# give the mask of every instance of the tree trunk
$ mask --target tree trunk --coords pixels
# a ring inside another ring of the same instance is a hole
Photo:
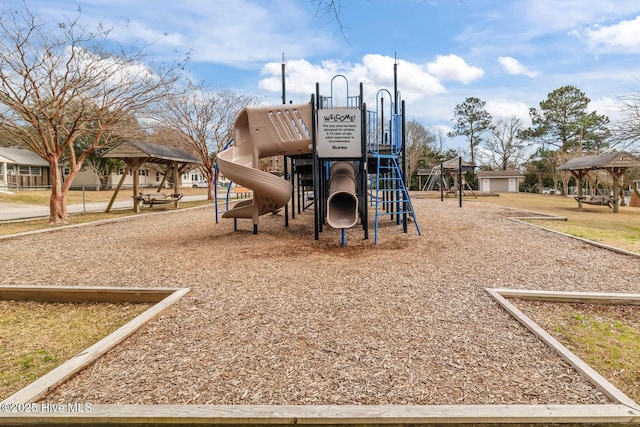
[[[562,196],[563,196],[567,197],[569,194],[569,190],[568,186],[569,182],[569,178],[570,178],[568,173],[564,172],[562,175]]]
[[[63,186],[62,177],[57,158],[53,159],[47,159],[50,167],[51,185],[50,210],[50,219],[49,224],[52,225],[66,224],[68,222],[68,218],[66,202],[67,199],[68,185]],[[73,177],[70,173],[68,180],[71,181]]]
[[[214,167],[209,167],[202,170],[203,174],[207,180],[208,184],[207,189],[207,200],[210,201],[214,200],[214,187],[217,183],[215,179],[215,174],[213,168]]]

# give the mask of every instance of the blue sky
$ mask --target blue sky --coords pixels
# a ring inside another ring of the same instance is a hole
[[[590,108],[615,119],[620,118],[617,98],[640,91],[640,1],[628,0],[341,0],[339,14],[343,29],[329,16],[316,15],[316,3],[308,0],[73,0],[26,0],[29,8],[48,20],[57,21],[64,14],[75,18],[80,7],[80,20],[92,26],[100,21],[112,29],[112,37],[122,44],[148,45],[147,54],[154,60],[171,60],[190,50],[191,60],[188,70],[197,81],[203,81],[213,89],[229,89],[258,95],[267,103],[280,104],[282,55],[287,65],[287,100],[306,102],[319,81],[323,94],[329,95],[331,77],[337,74],[346,75],[352,94],[363,81],[366,102],[373,106],[376,92],[383,87],[392,91],[394,56],[398,62],[399,89],[407,105],[409,119],[416,119],[426,126],[447,131],[452,125],[454,107],[471,95],[486,101],[486,108],[494,117],[517,115],[529,126],[528,108],[535,107],[554,89],[571,84],[584,91],[592,101]],[[20,6],[21,0],[0,1],[4,8]],[[461,141],[451,141],[448,146],[455,148]],[[340,93],[342,87],[338,84],[334,93]]]

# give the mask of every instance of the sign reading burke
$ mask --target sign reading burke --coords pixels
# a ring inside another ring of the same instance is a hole
[[[361,110],[341,107],[335,108],[318,110],[318,126],[317,155],[321,158],[356,158],[362,156],[361,137]]]

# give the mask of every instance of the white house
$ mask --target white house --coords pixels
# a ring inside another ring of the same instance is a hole
[[[0,190],[4,191],[19,188],[37,188],[42,187],[47,188],[50,184],[50,171],[48,162],[31,151],[26,149],[14,147],[0,147]]]
[[[525,178],[518,170],[493,170],[491,171],[479,171],[477,176],[478,180],[479,192],[491,192],[495,193],[506,192],[519,192],[519,183]]]

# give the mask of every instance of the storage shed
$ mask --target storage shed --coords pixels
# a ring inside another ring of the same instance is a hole
[[[519,184],[524,177],[518,170],[492,170],[490,171],[479,171],[477,176],[478,180],[479,192],[486,192],[501,193],[508,192],[519,192]]]

